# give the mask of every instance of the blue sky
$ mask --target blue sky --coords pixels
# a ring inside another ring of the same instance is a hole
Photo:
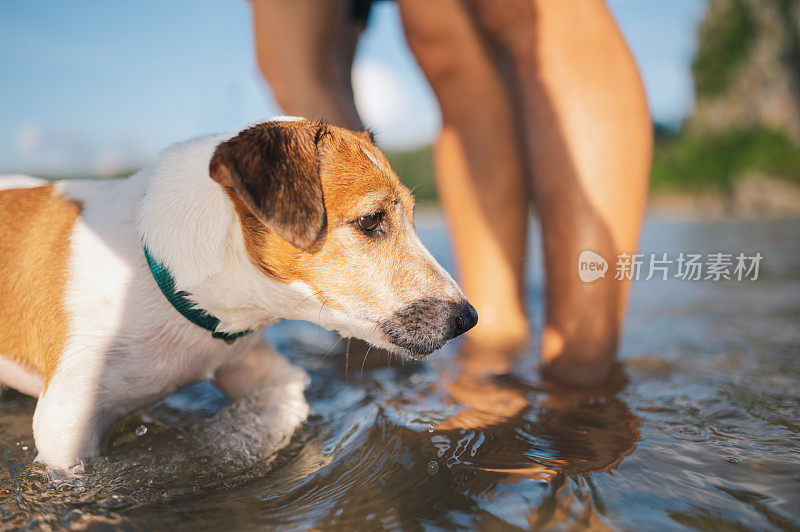
[[[151,163],[160,149],[171,143],[203,134],[232,130],[279,112],[255,65],[248,3],[240,0],[141,0],[134,2],[110,2],[106,0],[5,0],[0,6],[0,172],[20,172],[50,176],[107,174]],[[385,147],[404,149],[432,141],[440,125],[436,103],[404,42],[396,7],[392,2],[380,2],[374,8],[369,28],[361,39],[354,68],[354,82],[359,110]],[[689,65],[695,46],[696,27],[705,6],[705,0],[609,0],[610,6],[641,67],[655,119],[676,125],[692,105],[692,87]]]

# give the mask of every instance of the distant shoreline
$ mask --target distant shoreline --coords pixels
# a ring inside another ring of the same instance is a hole
[[[730,190],[686,191],[657,191],[652,193],[648,201],[648,214],[664,217],[677,217],[705,220],[735,218],[734,219],[800,217],[800,186],[792,182],[763,175],[755,174],[736,181]]]
[[[697,221],[706,220],[710,221],[729,220],[758,219],[800,218],[800,186],[788,181],[764,176],[753,176],[739,180],[730,191],[711,190],[701,191],[656,191],[651,193],[648,201],[646,213],[647,217],[669,220],[674,219]],[[443,216],[439,202],[430,200],[421,200],[415,213],[422,223],[443,223]]]

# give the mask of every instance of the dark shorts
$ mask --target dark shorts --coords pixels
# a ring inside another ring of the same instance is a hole
[[[350,16],[353,21],[366,24],[368,20],[370,10],[372,5],[377,0],[350,0]]]

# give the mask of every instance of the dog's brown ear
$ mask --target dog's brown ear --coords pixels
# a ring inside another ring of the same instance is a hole
[[[209,170],[212,178],[225,187],[233,190],[261,223],[282,238],[300,249],[308,249],[324,232],[326,224],[326,215],[320,178],[318,150],[321,139],[325,134],[324,125],[289,122],[274,122],[251,127],[217,147],[210,163]]]

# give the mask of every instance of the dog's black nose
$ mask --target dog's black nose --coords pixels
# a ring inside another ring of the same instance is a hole
[[[390,318],[381,323],[382,330],[390,337],[392,343],[407,350],[416,357],[427,355],[443,346],[447,341],[464,333],[476,325],[478,318],[476,310],[465,299],[459,302],[430,298],[424,298],[413,302],[401,308]]]
[[[466,332],[475,326],[478,321],[478,315],[474,307],[469,302],[464,302],[460,307],[456,315],[453,334],[454,338]]]

